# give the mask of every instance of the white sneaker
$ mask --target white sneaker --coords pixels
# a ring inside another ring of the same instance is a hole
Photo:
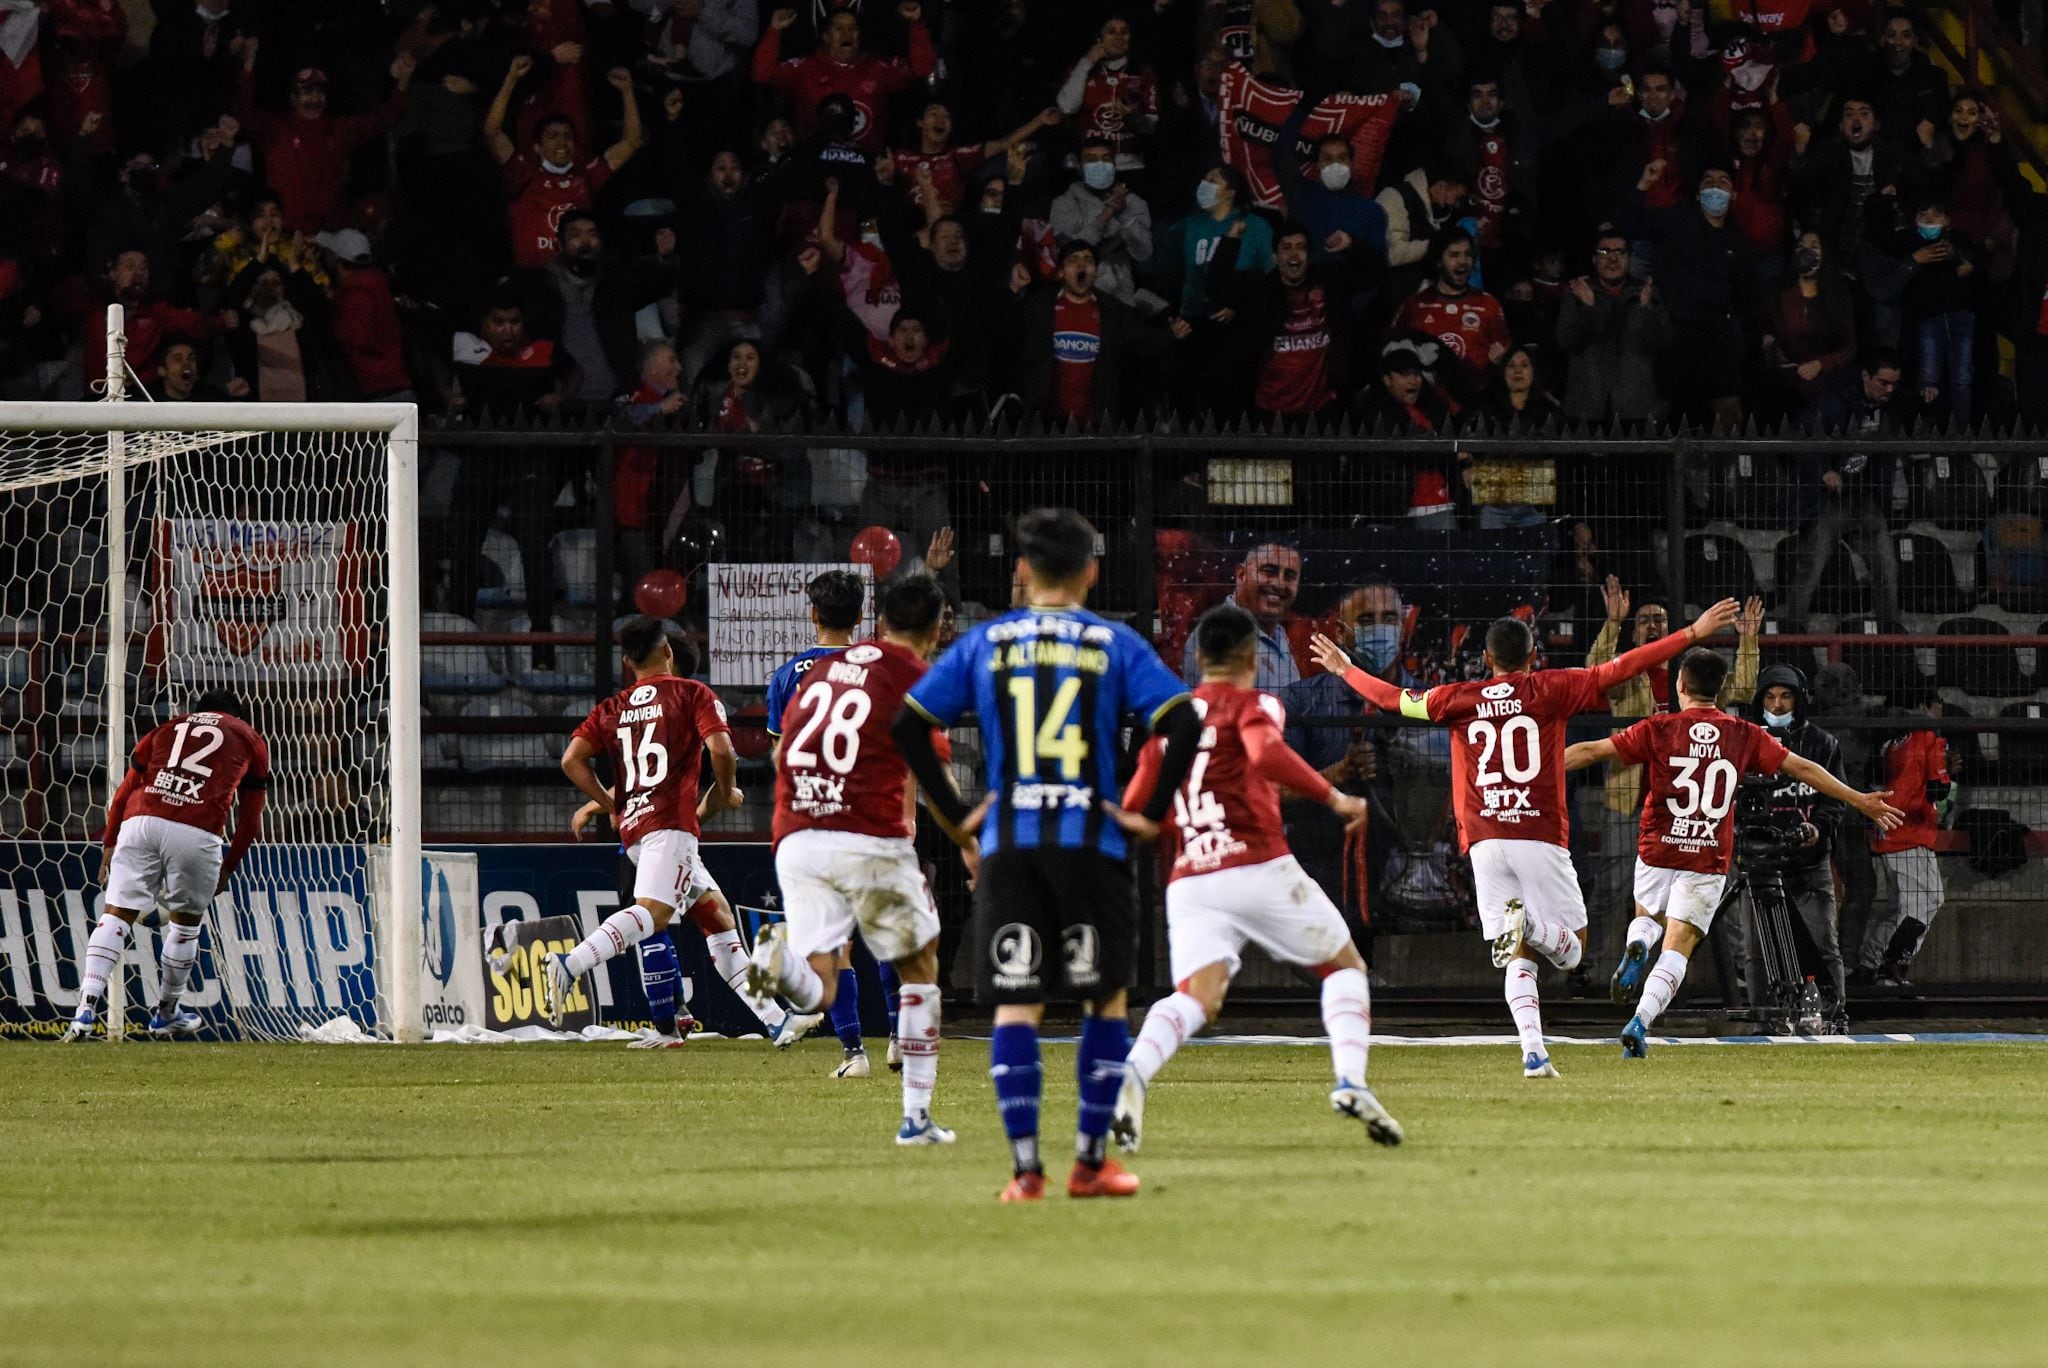
[[[824,1014],[820,1012],[792,1012],[786,1014],[782,1023],[771,1036],[772,1042],[778,1050],[787,1050],[804,1038],[824,1020]]]
[[[842,1062],[832,1073],[833,1078],[867,1078],[871,1071],[869,1059],[864,1049],[846,1051]]]
[[[60,1039],[60,1043],[69,1044],[91,1039],[97,1020],[97,1013],[94,1007],[82,1004],[77,1010],[67,1030]]]
[[[1116,1102],[1111,1125],[1111,1134],[1121,1150],[1127,1153],[1138,1153],[1140,1146],[1147,1087],[1127,1068]]]
[[[1329,1097],[1334,1112],[1363,1121],[1371,1139],[1380,1145],[1393,1146],[1401,1144],[1405,1136],[1400,1125],[1384,1108],[1368,1087],[1341,1081]]]
[[[1525,1054],[1523,1065],[1525,1078],[1531,1079],[1546,1078],[1556,1078],[1560,1076],[1547,1054],[1531,1052]]]
[[[545,1018],[551,1028],[560,1029],[565,1016],[567,1000],[573,989],[574,980],[567,968],[565,956],[551,951],[544,959],[542,982],[542,1005]]]
[[[780,960],[785,929],[781,922],[771,922],[763,925],[757,936],[749,961],[746,979],[746,996],[756,1012],[771,1001],[780,990]]]
[[[956,1132],[939,1126],[926,1113],[917,1118],[905,1117],[894,1141],[898,1146],[932,1145],[945,1145],[955,1143]]]
[[[1519,898],[1510,898],[1505,905],[1506,923],[1502,932],[1494,938],[1491,944],[1491,960],[1494,967],[1504,969],[1516,958],[1526,930],[1526,909]]]
[[[687,1037],[667,1034],[655,1031],[641,1036],[629,1043],[628,1048],[648,1050],[682,1048],[686,1043]]]
[[[892,1072],[900,1073],[903,1067],[902,1056],[898,1039],[892,1035],[889,1040],[886,1058],[887,1069]]]

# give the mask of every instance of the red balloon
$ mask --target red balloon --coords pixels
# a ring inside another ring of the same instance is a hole
[[[735,751],[744,759],[758,760],[768,756],[773,744],[766,727],[766,714],[763,708],[750,708],[737,713],[732,719],[732,738]]]
[[[641,613],[654,618],[674,618],[680,615],[687,601],[689,586],[687,577],[671,569],[662,568],[648,572],[637,584],[634,591],[634,603]]]
[[[901,562],[903,550],[900,540],[889,528],[879,525],[871,525],[860,530],[853,538],[849,552],[849,560],[870,565],[877,579],[886,579]]]

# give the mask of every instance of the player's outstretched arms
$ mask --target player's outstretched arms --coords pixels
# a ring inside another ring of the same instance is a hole
[[[1600,764],[1614,759],[1617,753],[1611,740],[1604,739],[1599,741],[1575,743],[1566,747],[1564,757],[1566,772],[1573,772]]]
[[[1318,634],[1311,638],[1311,652],[1316,661],[1328,672],[1342,679],[1352,689],[1383,710],[1394,711],[1400,707],[1401,689],[1353,665],[1349,656],[1341,646],[1326,636]]]
[[[1782,766],[1783,772],[1807,784],[1820,793],[1843,802],[1854,808],[1884,831],[1894,830],[1903,823],[1906,814],[1886,802],[1887,794],[1882,792],[1865,793],[1854,790],[1837,778],[1826,768],[1802,756],[1788,755]]]
[[[1674,633],[1634,649],[1610,661],[1589,670],[1599,688],[1610,689],[1678,656],[1692,645],[1720,634],[1733,625],[1739,613],[1739,606],[1733,598],[1727,598],[1713,605],[1681,633]]]

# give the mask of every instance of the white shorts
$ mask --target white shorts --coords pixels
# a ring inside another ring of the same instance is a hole
[[[1566,848],[1545,841],[1493,838],[1471,845],[1469,855],[1483,934],[1490,940],[1500,935],[1506,926],[1506,902],[1518,897],[1528,909],[1563,922],[1568,930],[1579,931],[1587,926],[1587,912],[1574,867]]]
[[[171,914],[200,915],[211,903],[218,885],[225,844],[220,836],[177,821],[148,815],[127,818],[120,827],[106,884],[106,906],[147,914],[160,905]]]
[[[677,830],[661,830],[649,833],[625,852],[635,866],[634,898],[651,900],[681,911],[686,911],[706,895],[720,891],[718,885],[702,864],[697,836]]]
[[[911,840],[826,830],[803,830],[786,836],[775,849],[775,869],[784,902],[790,949],[800,958],[830,952],[848,944],[856,925],[878,962],[895,962],[908,957],[939,937],[939,919]]]
[[[1924,847],[1916,847],[1880,854],[1879,858],[1891,882],[1896,913],[1918,921],[1924,926],[1931,924],[1935,914],[1943,904],[1945,895],[1935,851]]]
[[[1725,890],[1726,875],[1673,870],[1648,865],[1639,858],[1635,866],[1634,899],[1647,914],[1685,922],[1704,935],[1709,931]]]
[[[1170,946],[1171,976],[1177,984],[1207,965],[1226,961],[1233,976],[1241,965],[1240,950],[1249,941],[1278,962],[1311,967],[1331,962],[1352,940],[1339,910],[1291,854],[1260,864],[1182,878],[1168,884],[1165,898]]]

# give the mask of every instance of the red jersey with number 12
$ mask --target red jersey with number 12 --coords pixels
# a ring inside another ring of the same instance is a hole
[[[155,816],[224,836],[231,803],[239,789],[266,785],[270,776],[270,758],[265,741],[247,722],[224,713],[193,713],[171,719],[145,735],[134,748],[130,765],[142,777],[122,816]]]
[[[1605,695],[1593,672],[1581,669],[1534,671],[1431,688],[1424,697],[1428,719],[1451,729],[1454,807],[1463,850],[1488,838],[1568,844],[1569,826],[1563,758],[1568,721],[1577,713],[1606,711]]]
[[[701,751],[709,736],[730,731],[724,707],[710,688],[694,680],[665,675],[646,678],[597,705],[573,735],[611,759],[615,778],[616,824],[621,844],[629,849],[651,832],[666,830],[700,834],[697,812]]]
[[[1733,852],[1734,833],[1731,815],[1739,782],[1744,773],[1776,774],[1788,756],[1787,749],[1762,728],[1710,707],[1653,715],[1613,736],[1618,763],[1644,764],[1649,786],[1640,823],[1638,852],[1641,862],[1651,867],[1706,874],[1726,874]]]
[[[910,838],[913,834],[910,773],[890,734],[907,692],[927,670],[924,662],[908,649],[890,642],[867,641],[816,659],[802,678],[779,722],[783,743],[778,767],[773,832],[777,842],[799,830],[829,830],[886,838]]]

